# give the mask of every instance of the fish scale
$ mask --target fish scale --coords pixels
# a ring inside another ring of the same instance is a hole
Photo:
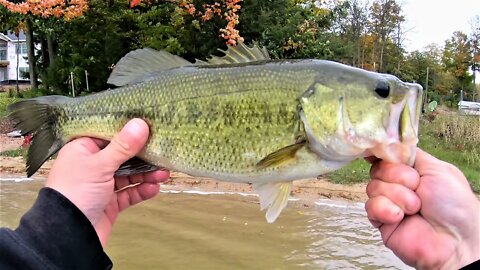
[[[409,163],[413,160],[418,130],[419,104],[422,89],[418,85],[404,83],[392,76],[370,72],[327,61],[317,60],[270,60],[267,51],[256,46],[250,48],[241,44],[227,49],[225,57],[213,57],[206,61],[198,61],[194,64],[164,51],[141,49],[129,53],[118,62],[108,81],[120,88],[78,98],[51,96],[21,101],[10,106],[11,116],[22,134],[34,133],[27,160],[27,174],[32,175],[44,161],[69,141],[77,137],[86,136],[111,140],[131,118],[142,118],[150,125],[150,138],[140,154],[120,167],[116,175],[126,175],[149,171],[161,167],[198,176],[204,176],[226,181],[251,182],[260,199],[261,209],[267,209],[266,220],[273,223],[285,206],[290,193],[292,180],[314,177],[340,168],[352,160],[370,154],[395,162]]]
[[[109,141],[129,119],[136,117],[143,118],[150,124],[151,132],[150,139],[141,157],[153,164],[160,166],[166,166],[158,161],[168,159],[174,170],[185,171],[195,171],[197,175],[209,175],[216,172],[245,173],[245,182],[249,182],[253,172],[258,170],[255,165],[263,157],[295,141],[294,127],[298,98],[313,81],[315,75],[307,68],[300,69],[296,66],[283,68],[281,62],[267,66],[251,66],[244,72],[244,67],[221,68],[180,68],[164,75],[144,83],[80,98],[68,104],[63,108],[69,120],[61,123],[65,142],[82,134],[93,134]],[[102,108],[101,113],[92,114],[93,108]],[[249,157],[247,153],[255,153],[255,157]],[[204,153],[215,153],[208,156]],[[276,168],[266,168],[271,171]]]

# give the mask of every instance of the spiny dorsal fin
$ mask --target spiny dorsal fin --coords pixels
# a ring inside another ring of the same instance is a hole
[[[274,166],[278,166],[284,163],[295,160],[295,153],[302,148],[306,143],[306,139],[300,139],[297,143],[287,146],[276,151],[268,155],[256,164],[257,168],[262,169]]]
[[[155,73],[174,68],[193,64],[178,56],[169,53],[165,51],[159,51],[149,48],[145,48],[132,51],[127,54],[117,63],[108,80],[107,83],[119,86],[136,83],[143,81],[150,76]]]
[[[262,183],[261,184],[255,183],[253,185],[254,191],[259,194],[259,198],[260,202],[261,210],[268,208],[266,214],[266,218],[269,223],[273,223],[278,217],[287,204],[290,193],[291,192],[292,182],[277,182],[271,183]]]
[[[207,61],[196,60],[195,65],[219,65],[244,63],[253,62],[271,59],[265,47],[260,48],[258,43],[254,42],[252,49],[243,43],[240,43],[235,47],[229,45],[227,51],[222,50],[218,49],[226,55],[222,57],[215,56],[211,56]]]

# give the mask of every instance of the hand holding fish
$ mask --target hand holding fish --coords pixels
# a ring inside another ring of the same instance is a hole
[[[104,247],[119,212],[133,205],[154,197],[159,191],[159,183],[168,179],[169,171],[157,171],[129,176],[113,176],[120,165],[137,154],[144,147],[149,135],[148,124],[138,119],[134,119],[127,123],[120,133],[118,133],[110,143],[90,138],[79,138],[67,144],[60,152],[46,182],[46,186],[58,191],[78,207],[92,223]]]
[[[480,203],[471,190],[469,185],[463,174],[457,168],[450,164],[437,159],[418,148],[414,168],[400,164],[394,164],[383,161],[375,162],[371,170],[371,180],[367,187],[367,193],[370,198],[365,205],[368,217],[374,226],[378,228],[381,233],[384,244],[389,248],[404,262],[419,269],[458,269],[480,258]]]

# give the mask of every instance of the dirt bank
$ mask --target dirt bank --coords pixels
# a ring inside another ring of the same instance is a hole
[[[325,179],[307,179],[295,181],[292,193],[294,197],[302,199],[309,202],[313,202],[321,198],[328,198],[352,201],[365,202],[367,198],[365,192],[365,184],[347,185],[342,185],[330,183]],[[206,178],[198,177],[192,177],[182,173],[172,172],[170,180],[163,187],[164,190],[189,190],[227,192],[234,192],[251,193],[252,189],[251,185],[237,183],[221,182]],[[21,157],[0,157],[0,175],[4,175],[25,177],[25,160]],[[39,170],[36,175],[43,176],[47,175],[54,161],[49,159]]]
[[[365,193],[365,188],[366,184],[346,185],[333,184],[329,182],[324,178],[315,179],[299,180],[294,182],[294,187],[292,192],[293,196],[310,201],[314,201],[320,198],[330,198],[354,201],[366,201],[367,197]],[[180,173],[172,172],[171,178],[165,185],[164,189],[187,190],[212,191],[235,192],[241,192],[248,193],[252,192],[252,187],[248,184],[221,182],[206,178],[194,177]],[[25,176],[25,160],[21,157],[0,157],[0,175],[12,175]],[[0,152],[3,151],[16,149],[22,145],[23,138],[9,138],[4,134],[0,134]],[[38,170],[37,175],[43,176],[47,175],[53,163],[53,160],[49,160]]]

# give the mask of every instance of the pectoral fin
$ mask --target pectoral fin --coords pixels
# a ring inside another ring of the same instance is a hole
[[[254,191],[259,194],[261,210],[267,209],[266,218],[269,223],[273,223],[275,221],[287,204],[290,193],[291,192],[292,182],[278,182],[274,183],[253,184]]]
[[[297,143],[287,146],[266,156],[266,157],[261,160],[256,164],[257,168],[262,169],[267,168],[273,166],[278,166],[284,163],[295,160],[295,156],[296,152],[300,149],[306,144],[306,140],[302,139],[300,139]]]

